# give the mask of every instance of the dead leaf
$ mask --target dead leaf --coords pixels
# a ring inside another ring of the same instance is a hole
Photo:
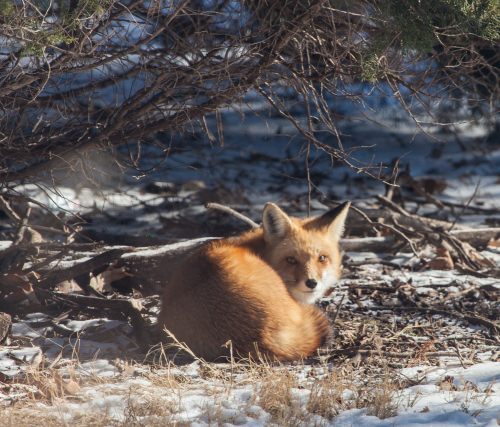
[[[443,247],[439,247],[436,251],[436,257],[428,262],[427,266],[431,269],[444,270],[452,270],[454,267],[454,263],[450,253],[447,249]]]
[[[90,280],[90,286],[99,292],[111,292],[112,290],[111,283],[124,278],[132,276],[126,271],[125,267],[119,267],[111,266],[111,267],[95,276],[92,276]]]
[[[26,275],[14,274],[4,274],[0,276],[0,297],[3,296],[3,301],[10,305],[18,304],[26,300],[33,304],[40,304],[33,290],[32,281],[33,279]]]
[[[80,387],[78,383],[75,381],[71,379],[67,380],[63,380],[62,385],[63,389],[66,394],[74,395],[78,393],[80,391]]]
[[[500,239],[497,239],[493,238],[489,240],[487,244],[487,247],[492,248],[500,248]]]
[[[72,280],[66,280],[57,284],[55,288],[56,292],[67,293],[77,293],[81,291],[80,287],[75,281],[71,279]]]
[[[139,311],[143,311],[144,309],[144,307],[141,301],[137,299],[133,299],[133,298],[129,300],[132,307]]]
[[[449,376],[447,375],[440,381],[435,384],[442,390],[447,391],[455,391],[458,389],[457,388],[454,384],[454,378],[453,376]]]

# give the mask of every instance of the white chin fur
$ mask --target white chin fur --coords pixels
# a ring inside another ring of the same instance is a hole
[[[296,289],[291,289],[290,292],[293,298],[297,301],[303,304],[312,304],[321,296],[316,290],[313,292],[303,291]]]
[[[299,287],[299,289],[293,288],[289,289],[290,293],[294,299],[302,304],[313,304],[317,301],[324,295],[326,291],[334,286],[337,281],[336,275],[331,273],[326,272],[321,279],[317,287],[313,290],[309,289],[304,285]]]
[[[325,273],[322,278],[318,285],[314,290],[308,289],[305,285],[299,287],[299,289],[294,288],[290,289],[290,293],[295,300],[303,304],[314,304],[318,300],[323,297],[326,291],[334,286],[337,280],[336,276],[333,274]]]

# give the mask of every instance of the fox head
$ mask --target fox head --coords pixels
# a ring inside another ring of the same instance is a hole
[[[340,275],[341,263],[341,255],[338,244],[343,233],[345,220],[351,202],[346,202],[318,217],[313,218],[301,219],[290,217],[277,206],[268,202],[264,208],[262,224],[265,244],[264,258],[280,276],[294,299],[302,303],[313,303],[324,295],[327,290],[333,287]]]

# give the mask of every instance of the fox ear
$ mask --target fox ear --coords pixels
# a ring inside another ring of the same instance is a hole
[[[292,228],[292,224],[290,219],[287,214],[276,205],[272,203],[266,203],[263,212],[262,224],[264,232],[264,237],[267,242],[276,239],[280,239],[286,236]]]
[[[320,216],[314,219],[307,224],[307,228],[314,228],[327,229],[329,234],[336,240],[338,240],[343,236],[345,222],[351,202],[345,202],[340,205]]]

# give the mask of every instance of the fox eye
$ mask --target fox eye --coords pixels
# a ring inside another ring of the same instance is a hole
[[[325,255],[321,255],[318,257],[318,261],[321,263],[322,263],[326,262],[327,258]]]
[[[293,257],[287,257],[286,259],[287,263],[292,264],[290,265],[294,265],[297,264],[297,260]]]

